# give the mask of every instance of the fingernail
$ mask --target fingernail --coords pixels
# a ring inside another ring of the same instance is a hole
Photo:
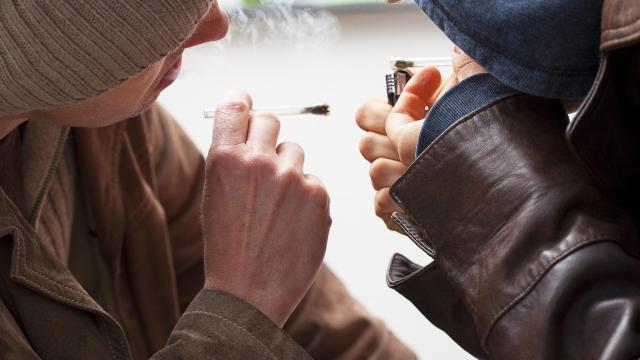
[[[453,52],[457,54],[464,54],[464,53],[457,45],[453,47]]]

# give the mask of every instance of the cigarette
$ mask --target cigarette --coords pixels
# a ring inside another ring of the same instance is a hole
[[[297,107],[292,106],[286,107],[270,107],[256,108],[252,109],[251,114],[256,115],[264,113],[270,113],[277,116],[298,115],[308,114],[313,115],[320,115],[324,116],[329,115],[330,111],[330,106],[327,104],[320,104],[320,105]],[[208,109],[203,112],[204,117],[208,119],[210,118],[214,118],[215,110],[211,109]]]
[[[437,66],[452,66],[452,61],[451,57],[427,57],[423,58],[391,58],[390,63],[391,68],[395,70],[399,70],[406,69],[412,67]]]

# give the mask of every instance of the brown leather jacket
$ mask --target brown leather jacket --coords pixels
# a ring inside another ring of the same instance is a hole
[[[387,283],[414,303],[422,313],[468,351],[480,358],[513,359],[637,359],[640,354],[640,189],[640,1],[606,0],[603,6],[600,71],[594,86],[571,125],[561,102],[518,93],[499,100],[461,118],[424,151],[392,188],[391,194],[406,212],[393,217],[418,246],[435,257],[433,263],[422,268],[397,253],[391,261]]]
[[[102,129],[71,129],[43,123],[29,122],[22,137],[24,143],[9,157],[5,151],[0,168],[0,301],[0,359],[121,359],[153,357],[159,359],[303,359],[311,356],[323,359],[414,359],[415,355],[357,303],[329,270],[324,266],[316,282],[290,319],[283,331],[252,306],[228,294],[212,290],[203,290],[203,247],[199,212],[204,160],[179,126],[157,105],[141,116]],[[16,132],[11,139],[20,140]]]

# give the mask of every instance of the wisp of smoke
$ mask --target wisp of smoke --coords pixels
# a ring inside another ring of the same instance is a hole
[[[340,37],[341,31],[339,20],[332,14],[325,10],[292,6],[291,3],[265,3],[260,6],[242,9],[238,8],[227,10],[229,21],[229,31],[225,40],[225,44],[242,45],[249,45],[255,47],[259,44],[262,47],[282,46],[291,49],[307,51],[308,50],[321,50],[326,49],[338,41]]]

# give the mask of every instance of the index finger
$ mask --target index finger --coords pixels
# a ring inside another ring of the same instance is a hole
[[[426,113],[426,109],[433,95],[439,88],[441,81],[441,77],[439,71],[434,67],[426,67],[421,69],[414,75],[411,78],[404,88],[400,97],[388,116],[385,124],[386,132],[394,143],[397,143],[398,132],[399,128],[411,122],[423,119]]]
[[[238,90],[232,90],[226,93],[224,100],[216,107],[214,118],[214,122],[212,146],[236,145],[245,143],[247,139],[248,126],[252,104],[252,100],[246,92]]]

